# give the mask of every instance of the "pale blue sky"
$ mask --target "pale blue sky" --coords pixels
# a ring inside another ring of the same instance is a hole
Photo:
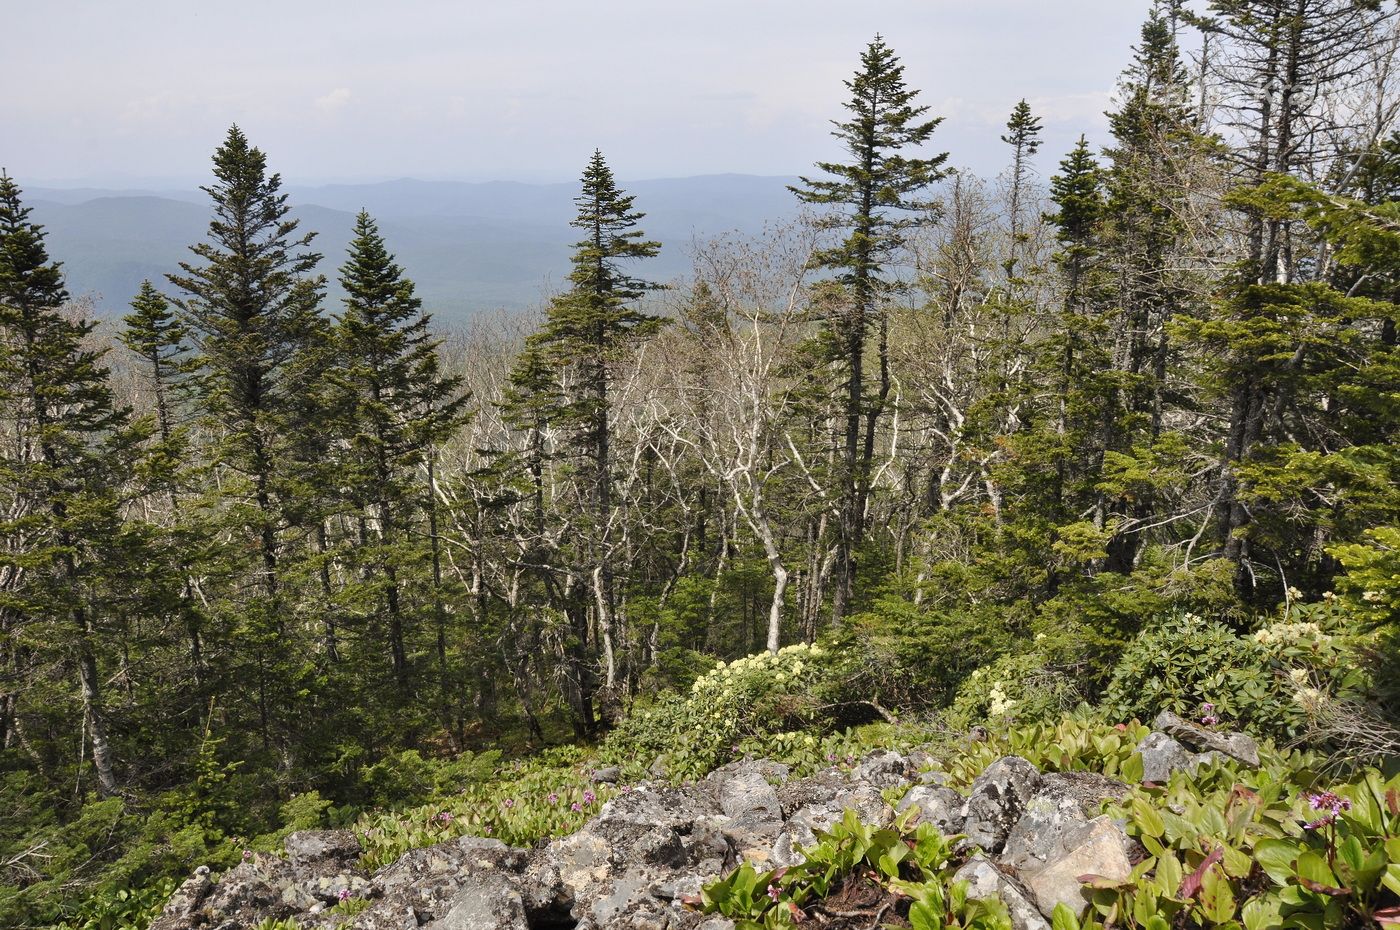
[[[525,0],[494,2],[437,0],[26,0],[5,0],[7,92],[0,99],[0,165],[29,186],[61,180],[126,185],[194,182],[207,174],[208,156],[230,122],[237,121],[291,183],[389,178],[563,180],[575,177],[593,146],[601,147],[624,179],[716,173],[792,174],[835,154],[828,132],[861,49],[878,30],[902,58],[908,81],[945,121],[933,143],[957,164],[994,174],[1004,153],[997,139],[1010,107],[1023,95],[1045,119],[1047,140],[1040,161],[1047,172],[1080,131],[1102,140],[1105,108],[1149,4],[1146,0]]]

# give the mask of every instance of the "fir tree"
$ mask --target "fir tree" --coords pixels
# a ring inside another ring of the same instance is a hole
[[[213,157],[215,182],[204,189],[215,205],[207,240],[189,247],[199,262],[181,262],[182,273],[168,277],[186,296],[176,301],[195,343],[200,407],[222,438],[211,450],[212,464],[244,478],[249,506],[232,506],[228,517],[249,539],[258,559],[250,574],[260,595],[245,614],[248,636],[256,643],[259,721],[265,742],[269,741],[271,716],[290,700],[289,681],[271,665],[292,658],[275,649],[284,627],[280,531],[279,486],[292,472],[293,417],[307,396],[302,357],[325,330],[318,311],[324,280],[311,274],[321,256],[308,250],[315,233],[298,234],[278,175],[266,172],[266,158],[235,125]],[[273,689],[284,689],[274,700]]]
[[[942,118],[925,119],[929,107],[914,104],[918,92],[905,86],[902,63],[878,34],[862,54],[860,70],[845,84],[852,96],[844,105],[851,115],[849,121],[833,121],[833,136],[842,142],[850,161],[816,163],[831,179],[802,179],[801,186],[791,188],[802,202],[831,208],[823,217],[831,227],[849,230],[842,243],[815,256],[819,266],[835,270],[848,292],[847,309],[832,316],[826,327],[836,360],[845,367],[840,513],[833,617],[838,623],[845,614],[853,588],[856,550],[863,536],[875,431],[890,388],[887,349],[887,323],[879,305],[890,284],[883,274],[892,255],[903,247],[908,230],[928,220],[934,204],[918,196],[943,176],[946,153],[921,159],[904,154],[928,142]],[[870,329],[879,325],[879,382],[874,399],[866,396],[865,356]]]
[[[115,404],[99,354],[84,345],[95,324],[70,320],[63,309],[68,299],[59,265],[48,260],[42,227],[30,222],[16,183],[0,173],[0,405],[17,430],[0,460],[0,486],[8,503],[0,524],[0,565],[23,580],[0,592],[0,622],[28,648],[61,656],[62,664],[76,667],[88,743],[101,794],[113,795],[119,787],[98,654],[104,595],[118,585],[124,545],[117,487],[125,467],[121,451],[128,414]]]
[[[1007,124],[1007,134],[1000,137],[1002,142],[1012,146],[1013,154],[1010,172],[1011,192],[1009,212],[1011,242],[1005,268],[1008,277],[1014,276],[1019,250],[1025,236],[1021,228],[1021,217],[1026,190],[1032,170],[1030,160],[1040,149],[1042,128],[1040,118],[1033,115],[1028,102],[1023,98],[1014,108]]]
[[[605,669],[605,687],[616,686],[617,662],[612,646],[617,603],[610,532],[614,508],[612,466],[611,386],[616,365],[625,361],[638,343],[659,330],[661,318],[643,312],[635,302],[655,285],[629,274],[621,263],[654,257],[661,244],[647,239],[638,225],[644,214],[634,209],[634,198],[619,189],[600,151],[595,151],[584,171],[572,226],[585,232],[574,245],[570,290],[551,301],[544,326],[531,337],[513,376],[515,417],[547,421],[569,432],[572,449],[587,462],[588,513],[584,522],[589,531],[586,554]],[[587,621],[576,603],[569,607],[575,637],[574,670],[580,692],[575,709],[585,730],[593,727],[588,671],[582,666],[588,635]],[[567,369],[574,373],[567,388],[547,371],[551,365],[556,374]],[[534,454],[532,469],[542,465]]]
[[[382,610],[388,621],[391,661],[394,678],[403,689],[409,685],[409,658],[405,628],[408,619],[401,576],[404,568],[419,561],[407,535],[424,495],[417,476],[433,448],[462,423],[468,397],[460,391],[461,379],[442,376],[438,359],[439,342],[429,335],[430,316],[423,312],[412,282],[403,276],[371,216],[361,211],[339,280],[346,295],[333,337],[339,364],[331,374],[330,405],[348,428],[349,450],[343,479],[354,507],[374,519],[379,540],[365,553],[382,594]],[[439,629],[439,674],[445,674],[445,634]]]

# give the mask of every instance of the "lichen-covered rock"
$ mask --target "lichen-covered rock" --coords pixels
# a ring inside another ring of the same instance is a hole
[[[181,884],[171,896],[160,915],[150,926],[151,930],[190,930],[201,922],[199,910],[215,886],[209,875],[211,870],[206,866],[199,866],[191,877]]]
[[[907,792],[895,809],[897,814],[913,809],[917,811],[913,823],[929,822],[946,836],[962,832],[965,799],[953,789],[939,786],[916,785]]]
[[[995,761],[974,781],[964,808],[963,832],[967,835],[967,845],[979,847],[987,853],[995,853],[1000,851],[1027,804],[1039,788],[1042,777],[1033,764],[1021,757],[1009,756]]]
[[[853,769],[851,776],[854,781],[869,784],[881,789],[907,783],[910,769],[908,762],[900,753],[889,750],[876,750],[870,754]]]
[[[1073,836],[1065,839],[1066,850],[1033,874],[1022,876],[1042,914],[1051,918],[1057,904],[1064,903],[1075,915],[1082,915],[1090,902],[1080,878],[1091,875],[1122,882],[1131,876],[1132,868],[1126,852],[1127,839],[1119,827],[1107,816],[1101,816],[1087,824]]]
[[[1172,774],[1178,771],[1190,772],[1218,758],[1214,753],[1194,753],[1167,734],[1155,731],[1148,734],[1140,743],[1137,750],[1143,761],[1143,783],[1167,783]]]
[[[985,856],[975,855],[954,874],[954,881],[968,881],[970,898],[998,898],[1006,905],[1010,915],[1013,930],[1050,930],[1050,924],[1039,911],[1030,892],[1009,876],[1001,871]]]
[[[793,813],[787,822],[786,826],[794,841],[803,845],[813,845],[816,841],[816,830],[826,831],[843,818],[847,810],[852,810],[862,822],[879,826],[886,826],[893,821],[894,812],[878,789],[871,785],[857,783],[852,787],[841,791],[827,801],[810,804]]]
[[[1128,785],[1093,773],[1070,772],[1045,774],[1035,794],[1026,804],[1022,814],[1008,835],[998,862],[1024,876],[1041,869],[1062,856],[1077,842],[1084,827],[1101,812],[1105,801],[1120,800],[1128,795]]]
[[[428,930],[529,930],[523,902],[518,889],[501,874],[488,872],[465,876],[455,896],[447,904],[447,909],[443,916],[421,926]]]
[[[756,771],[747,771],[734,774],[722,782],[720,789],[720,806],[724,814],[736,820],[750,819],[756,822],[772,822],[782,820],[782,807],[776,792],[763,775]]]
[[[350,830],[311,830],[294,832],[287,836],[283,843],[289,862],[296,868],[323,868],[342,871],[346,866],[353,865],[362,853],[361,844]]]
[[[1257,769],[1260,764],[1257,742],[1247,734],[1239,732],[1221,732],[1207,729],[1189,722],[1169,711],[1164,711],[1153,721],[1153,729],[1162,732],[1184,745],[1202,753],[1215,752]]]

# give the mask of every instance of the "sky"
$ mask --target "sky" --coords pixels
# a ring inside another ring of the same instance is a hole
[[[950,164],[995,174],[1007,154],[998,139],[1012,105],[1024,96],[1046,124],[1040,169],[1047,174],[1081,132],[1102,142],[1116,77],[1127,63],[1149,0],[410,0],[2,0],[7,74],[25,76],[0,97],[0,164],[24,186],[190,186],[204,181],[210,156],[231,123],[238,123],[289,183],[309,184],[390,179],[564,181],[575,178],[596,146],[623,179],[726,173],[792,175],[839,153],[829,132],[863,47],[879,32],[904,62],[906,81],[944,122],[929,148],[950,153]]]

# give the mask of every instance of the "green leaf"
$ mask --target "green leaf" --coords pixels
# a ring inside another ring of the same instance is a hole
[[[1134,821],[1144,835],[1156,838],[1160,838],[1165,835],[1166,829],[1162,818],[1152,806],[1142,798],[1134,798],[1130,806]]]
[[[1199,905],[1204,913],[1213,923],[1222,924],[1232,919],[1236,911],[1236,903],[1231,883],[1213,870],[1208,870],[1202,877]]]
[[[1134,752],[1120,767],[1119,779],[1132,785],[1141,783],[1144,773],[1144,762],[1140,753]]]
[[[1080,930],[1080,922],[1078,917],[1064,902],[1058,902],[1054,909],[1051,922],[1052,930]]]
[[[1302,850],[1294,841],[1278,839],[1264,839],[1256,843],[1254,850],[1255,859],[1274,883],[1280,886],[1288,885],[1296,875],[1295,864]]]

